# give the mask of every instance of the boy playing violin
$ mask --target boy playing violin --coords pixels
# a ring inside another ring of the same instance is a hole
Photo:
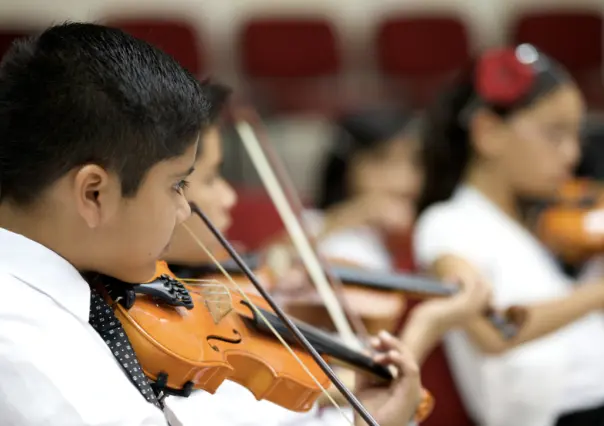
[[[165,253],[176,227],[191,214],[182,190],[187,176],[193,172],[199,137],[206,129],[211,104],[206,88],[165,53],[120,31],[92,24],[70,23],[49,28],[37,37],[16,43],[4,57],[0,69],[0,277],[3,293],[0,302],[0,411],[3,424],[24,426],[51,425],[166,425],[166,419],[151,392],[125,336],[112,319],[106,321],[109,308],[81,275],[90,271],[133,283],[146,281],[154,274],[156,261]],[[392,337],[383,336],[377,344],[380,362],[393,365],[402,373],[389,389],[362,389],[363,400],[382,425],[405,425],[415,408],[420,388],[416,365]],[[105,322],[112,327],[103,339],[99,333],[107,330]]]

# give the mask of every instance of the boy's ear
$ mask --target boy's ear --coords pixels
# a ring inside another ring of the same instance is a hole
[[[97,228],[114,210],[121,195],[121,187],[116,176],[111,175],[103,168],[94,164],[83,165],[76,173],[74,180],[74,193],[79,213],[90,228]]]

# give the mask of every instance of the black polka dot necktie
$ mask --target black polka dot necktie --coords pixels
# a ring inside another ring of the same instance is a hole
[[[99,293],[93,288],[91,291],[91,302],[89,323],[103,339],[110,349],[115,357],[126,372],[131,381],[146,399],[149,402],[160,408],[162,407],[142,370],[121,323],[115,315],[112,309]]]

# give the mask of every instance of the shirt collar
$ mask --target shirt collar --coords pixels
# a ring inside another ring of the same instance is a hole
[[[0,269],[6,271],[31,287],[45,294],[51,298],[65,309],[83,321],[88,322],[90,307],[90,289],[88,284],[74,266],[54,251],[22,235],[0,228]]]
[[[511,221],[511,219],[502,211],[488,198],[480,191],[470,184],[464,183],[458,186],[454,192],[453,199],[464,204],[470,203],[480,208],[491,212],[507,221]]]

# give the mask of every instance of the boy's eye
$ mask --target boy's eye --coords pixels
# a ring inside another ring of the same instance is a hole
[[[175,186],[174,190],[180,194],[182,194],[184,189],[188,187],[189,183],[187,180],[183,179],[184,180],[180,180]]]

